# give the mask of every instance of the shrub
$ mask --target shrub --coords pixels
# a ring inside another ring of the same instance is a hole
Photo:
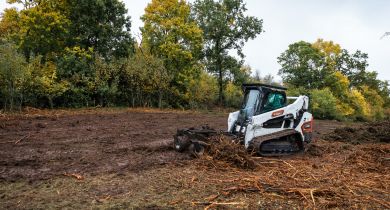
[[[348,100],[351,107],[355,110],[353,116],[354,119],[356,120],[363,121],[368,120],[371,114],[371,112],[369,106],[369,105],[363,95],[360,91],[356,89],[352,89],[350,92]]]
[[[225,88],[225,100],[226,106],[230,107],[239,108],[241,104],[243,96],[241,87],[239,86],[234,85],[232,82],[228,82]]]
[[[385,117],[384,110],[384,105],[385,101],[384,100],[378,93],[378,92],[372,89],[367,86],[362,86],[361,89],[362,94],[366,100],[368,104],[370,113],[370,118],[375,119],[382,119]]]
[[[337,113],[339,113],[338,106],[338,101],[337,99],[328,88],[326,88],[321,90],[315,89],[310,92],[311,96],[311,106],[312,112],[315,118],[322,119],[339,119],[342,117]]]
[[[24,80],[28,77],[28,73],[25,62],[21,54],[20,55],[17,51],[14,45],[9,43],[5,43],[0,45],[0,104],[2,104],[5,110],[13,110],[17,106],[21,107],[23,100],[23,96],[22,92]]]
[[[218,87],[217,80],[213,77],[205,72],[202,72],[199,81],[195,80],[192,80],[190,84],[190,91],[188,94],[190,108],[207,108],[212,106],[216,103],[218,96]]]

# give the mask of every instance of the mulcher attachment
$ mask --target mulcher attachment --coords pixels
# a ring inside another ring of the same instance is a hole
[[[218,134],[219,133],[215,130],[211,128],[206,125],[199,129],[200,128],[179,129],[174,137],[174,142],[175,150],[179,152],[190,151],[193,155],[197,156],[201,156],[204,152],[205,146],[206,148],[209,144],[207,142],[209,138],[210,137]]]

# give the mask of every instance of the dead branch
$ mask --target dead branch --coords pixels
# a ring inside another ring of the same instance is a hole
[[[79,180],[83,180],[85,178],[81,175],[73,173],[69,174],[70,173],[64,173],[63,175],[65,176],[77,178],[75,179]]]
[[[29,138],[30,136],[30,134],[29,134],[27,135],[26,135],[15,141],[14,144],[18,144],[22,141]]]

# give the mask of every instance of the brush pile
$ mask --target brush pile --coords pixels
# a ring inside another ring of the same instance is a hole
[[[348,142],[354,144],[358,144],[367,142],[378,143],[383,142],[390,143],[390,120],[386,121],[369,123],[366,123],[358,127],[353,128],[349,127],[338,128],[336,129],[325,137],[325,140],[333,141],[337,141]]]
[[[223,162],[230,166],[245,169],[255,169],[257,166],[255,162],[252,157],[252,154],[247,151],[243,145],[233,140],[226,136],[220,135],[210,137],[209,141],[210,145],[206,151],[206,155],[200,158],[208,160]]]
[[[262,157],[256,157],[246,151],[243,146],[222,136],[215,136],[210,147],[206,152],[206,156],[200,158],[197,167],[208,174],[198,178],[209,185],[220,189],[219,195],[210,195],[205,202],[210,204],[231,201],[243,195],[250,196],[255,200],[257,196],[266,197],[272,204],[272,200],[296,202],[297,205],[307,208],[353,208],[390,209],[390,144],[383,143],[388,136],[383,136],[390,131],[385,129],[388,124],[367,124],[360,128],[343,128],[345,133],[355,133],[355,135],[337,137],[339,140],[316,140],[310,145],[305,153],[278,158]],[[340,131],[333,131],[332,136],[341,135]],[[353,139],[359,140],[357,145],[353,144]],[[376,133],[375,137],[367,135],[372,134]]]

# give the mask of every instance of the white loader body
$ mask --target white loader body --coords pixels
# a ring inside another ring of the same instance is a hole
[[[289,99],[295,99],[294,102],[284,107],[274,110],[257,115],[253,116],[248,122],[247,126],[241,130],[242,133],[245,137],[245,147],[248,148],[252,140],[257,137],[282,131],[288,129],[293,129],[299,133],[303,142],[305,139],[304,133],[301,127],[307,122],[312,122],[313,118],[311,113],[304,111],[302,116],[299,116],[301,110],[307,110],[309,105],[309,98],[306,96],[300,96],[298,97],[286,97]],[[294,127],[294,123],[289,123],[288,127],[284,126],[287,120],[283,121],[282,125],[277,128],[264,128],[263,123],[270,120],[282,116],[287,116],[288,120],[292,121],[297,120],[299,117],[300,119],[299,123]],[[234,128],[234,124],[237,120],[239,115],[239,111],[229,113],[228,124],[228,132],[234,132],[231,130],[235,128],[235,132],[239,132],[242,126],[237,126]]]

